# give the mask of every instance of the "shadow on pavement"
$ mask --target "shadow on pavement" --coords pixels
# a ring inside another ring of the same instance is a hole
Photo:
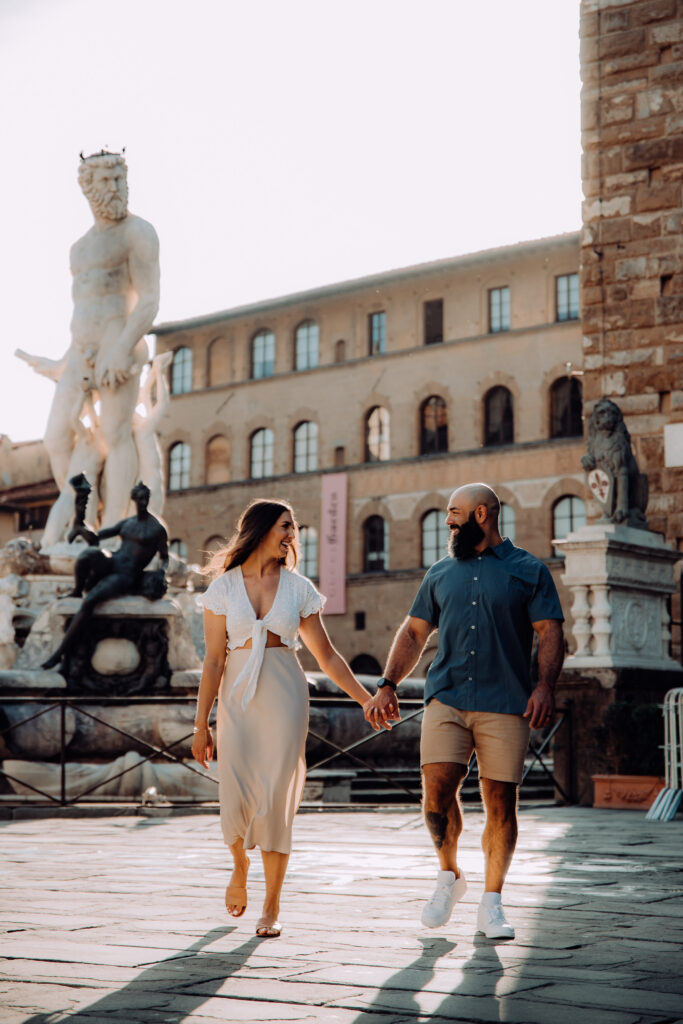
[[[222,952],[202,952],[204,947],[234,931],[234,925],[213,929],[191,946],[145,969],[126,985],[73,1012],[63,1011],[35,1014],[25,1019],[24,1024],[92,1024],[93,1020],[139,1020],[138,1013],[160,1014],[165,1024],[181,1024],[219,991],[226,979],[239,970],[261,944],[270,940],[255,936],[233,949]]]

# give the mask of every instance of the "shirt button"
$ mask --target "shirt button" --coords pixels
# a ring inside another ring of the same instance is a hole
[[[468,676],[468,681],[472,681],[473,679],[474,678],[470,676],[469,678]]]
[[[476,575],[473,579],[475,580],[473,581],[477,581],[478,579],[478,578]]]
[[[476,606],[477,602],[476,601],[472,601],[472,605]]]
[[[470,653],[472,655],[476,654],[475,653],[475,650],[471,650]]]
[[[473,629],[473,631],[476,627],[475,625],[471,625],[471,629]]]

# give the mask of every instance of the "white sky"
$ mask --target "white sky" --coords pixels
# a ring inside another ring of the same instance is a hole
[[[58,358],[69,345],[70,296],[69,247],[91,225],[90,211],[76,181],[78,153],[127,146],[131,210],[153,223],[161,240],[162,296],[158,322],[189,317],[374,272],[580,228],[578,0],[139,0],[0,0],[0,119],[4,212],[0,246],[4,340],[0,354],[0,431],[17,441],[42,436],[54,387],[12,356],[15,347]]]

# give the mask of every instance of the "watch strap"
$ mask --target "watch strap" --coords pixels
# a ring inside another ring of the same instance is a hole
[[[395,683],[383,676],[378,680],[377,689],[379,689],[387,686],[392,689],[392,691],[396,692],[397,687]]]

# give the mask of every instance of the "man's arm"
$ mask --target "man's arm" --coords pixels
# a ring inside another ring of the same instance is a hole
[[[137,302],[131,311],[118,339],[104,360],[100,383],[106,386],[114,387],[124,382],[130,375],[135,346],[151,328],[159,308],[160,287],[159,244],[154,227],[136,217],[131,224],[129,233],[130,245],[128,257],[128,268],[132,287],[137,296]]]
[[[552,715],[554,704],[554,689],[564,661],[564,642],[562,622],[556,619],[545,619],[531,624],[539,639],[538,654],[539,679],[537,685],[531,694],[523,717],[530,718],[530,726],[534,729],[547,725]]]
[[[434,625],[422,619],[408,615],[394,636],[383,675],[397,686],[417,665],[429,637],[435,629]],[[399,720],[400,716],[397,694],[389,687],[382,687],[377,692],[372,702],[366,709],[365,717],[371,722],[379,720],[382,725],[388,720]]]

